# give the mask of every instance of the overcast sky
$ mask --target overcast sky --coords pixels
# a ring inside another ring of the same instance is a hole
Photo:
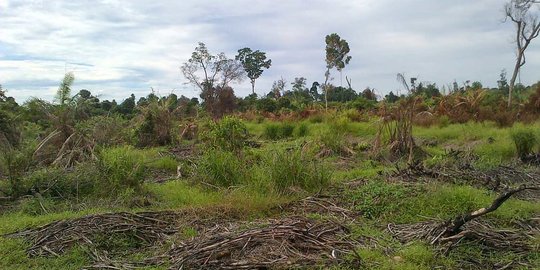
[[[258,94],[268,93],[273,81],[282,77],[290,83],[297,77],[306,77],[309,84],[314,81],[324,81],[325,35],[335,32],[348,41],[351,49],[352,62],[345,69],[343,75],[352,78],[353,89],[361,90],[368,86],[376,89],[380,96],[400,88],[395,78],[398,72],[443,86],[451,84],[454,80],[461,84],[467,80],[482,82],[484,86],[494,87],[502,69],[507,68],[510,77],[514,59],[513,25],[503,23],[503,0],[283,0],[237,0],[215,1],[202,0],[120,1],[66,1],[44,0],[22,1],[0,0],[0,84],[20,102],[32,96],[51,100],[65,71],[73,71],[76,78],[74,90],[87,89],[103,98],[120,100],[133,93],[138,97],[149,94],[151,87],[160,95],[166,95],[172,92],[178,95],[197,96],[198,91],[186,83],[178,67],[189,58],[198,41],[204,42],[212,53],[224,52],[232,58],[238,49],[245,47],[265,51],[272,60],[272,67],[263,73],[256,86]],[[532,44],[527,54],[527,63],[521,75],[522,83],[529,84],[540,80],[540,40]],[[251,92],[249,81],[233,85],[237,95],[244,96]],[[340,85],[340,75],[334,72],[334,84]]]

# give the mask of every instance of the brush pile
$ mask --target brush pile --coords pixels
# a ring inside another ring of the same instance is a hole
[[[421,163],[417,162],[409,164],[406,168],[397,168],[391,175],[392,178],[408,182],[413,181],[417,182],[422,181],[430,182],[434,180],[460,184],[468,184],[477,187],[487,188],[492,191],[501,192],[510,186],[525,185],[531,186],[540,185],[540,171],[527,171],[506,166],[501,166],[488,170],[480,170],[470,167],[452,168],[448,167],[433,169],[427,168]],[[540,200],[540,193],[529,190],[526,190],[515,195],[517,198],[536,201]]]
[[[174,234],[176,231],[174,224],[174,220],[178,217],[174,212],[153,212],[131,213],[122,212],[118,213],[114,213],[95,215],[91,215],[76,219],[57,221],[44,226],[6,235],[6,237],[22,237],[28,240],[32,244],[26,252],[31,256],[43,256],[52,255],[57,256],[63,253],[72,246],[83,244],[93,245],[95,237],[106,235],[124,234],[128,234],[149,245],[163,240],[166,236]]]
[[[355,243],[347,237],[347,229],[340,224],[316,222],[302,217],[295,217],[276,220],[271,220],[264,224],[258,224],[254,228],[213,233],[209,231],[203,236],[181,244],[169,252],[172,265],[171,269],[250,269],[289,268],[302,267],[331,262],[340,262],[348,255],[353,254]]]

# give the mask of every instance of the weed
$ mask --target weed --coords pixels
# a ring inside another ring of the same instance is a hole
[[[245,124],[238,118],[231,116],[226,116],[219,121],[210,123],[210,129],[204,136],[209,142],[212,147],[222,149],[222,150],[238,152],[244,147],[247,139],[249,135]]]
[[[306,153],[296,149],[291,151],[283,150],[275,150],[267,156],[267,160],[263,163],[267,166],[267,176],[271,180],[274,187],[279,193],[287,193],[291,192],[293,188],[300,188],[311,192],[319,189],[329,184],[331,173],[330,169],[320,163]]]
[[[144,164],[145,158],[141,152],[135,151],[132,147],[126,146],[121,147],[109,148],[102,149],[99,155],[99,165],[102,171],[107,177],[107,183],[109,187],[108,192],[116,193],[126,188],[132,188],[137,191],[141,191],[145,173],[145,166]]]
[[[309,127],[307,123],[303,122],[300,122],[296,127],[294,133],[296,137],[304,137],[308,135],[309,131]]]
[[[264,136],[269,139],[272,140],[276,140],[280,138],[280,128],[278,124],[270,123],[268,124],[266,124],[264,128]]]
[[[530,129],[519,129],[521,130],[516,130],[511,133],[511,137],[514,143],[519,157],[522,158],[526,157],[528,155],[533,153],[533,149],[536,145],[538,143],[538,139],[534,131]]]
[[[238,185],[244,183],[247,174],[246,169],[248,166],[236,155],[228,151],[216,150],[208,151],[202,155],[197,164],[197,176],[203,181],[219,187],[229,187]]]

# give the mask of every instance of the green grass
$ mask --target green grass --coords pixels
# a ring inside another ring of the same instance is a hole
[[[355,208],[368,218],[376,218],[385,222],[402,223],[412,223],[422,221],[427,217],[446,220],[468,212],[489,206],[496,196],[495,194],[468,186],[441,184],[412,185],[406,186],[401,183],[388,183],[376,180],[372,180],[355,190],[351,191],[348,197],[355,204]],[[508,223],[514,220],[527,219],[540,212],[540,204],[511,198],[496,211],[487,216],[503,223]]]
[[[351,229],[353,237],[376,239],[378,247],[358,248],[365,269],[456,269],[458,260],[474,257],[490,262],[517,260],[516,256],[510,252],[494,252],[487,255],[480,245],[472,243],[454,250],[446,257],[438,256],[431,246],[420,243],[400,244],[386,231],[384,225],[388,223],[413,223],[432,218],[447,219],[489,205],[497,194],[468,186],[436,183],[420,184],[394,183],[383,181],[380,173],[390,171],[393,167],[385,161],[373,161],[368,152],[360,152],[344,166],[337,156],[314,161],[312,153],[300,147],[311,149],[310,142],[325,136],[328,142],[334,140],[337,148],[345,142],[339,138],[352,136],[369,146],[377,131],[378,123],[373,119],[368,122],[355,122],[343,115],[338,114],[318,120],[286,123],[264,122],[244,122],[250,135],[264,139],[267,126],[276,125],[279,139],[264,141],[260,148],[245,148],[239,153],[213,150],[202,157],[190,178],[163,183],[139,182],[144,192],[138,193],[128,188],[113,198],[89,199],[78,202],[51,200],[42,201],[49,210],[48,215],[31,209],[41,209],[36,200],[21,201],[21,206],[0,215],[0,234],[10,233],[21,229],[43,225],[53,221],[74,218],[90,214],[119,211],[177,210],[182,209],[231,211],[246,219],[275,215],[275,209],[297,198],[310,195],[324,188],[330,183],[340,186],[350,180],[361,179],[366,181],[363,185],[346,191],[343,199],[353,203],[356,211],[363,215]],[[429,128],[415,127],[413,132],[416,139],[435,141],[435,145],[422,147],[431,156],[423,162],[429,165],[445,164],[445,149],[454,148],[472,152],[479,157],[474,163],[475,167],[488,168],[513,161],[517,156],[516,148],[511,136],[513,131],[525,128],[540,130],[540,122],[526,126],[518,123],[512,128],[499,128],[491,123],[446,124]],[[107,180],[126,181],[137,165],[149,170],[176,171],[178,161],[163,148],[138,149],[131,147],[104,148],[105,162],[113,172]],[[30,258],[24,253],[29,244],[19,239],[0,238],[0,269],[80,269],[91,261],[83,248],[76,248],[57,258]],[[496,211],[484,217],[503,227],[514,220],[532,218],[540,213],[539,203],[512,198]],[[151,205],[141,209],[129,208],[127,203],[112,203],[132,200],[146,195]],[[180,234],[187,239],[195,236],[200,232],[187,226]],[[115,249],[121,249],[127,242],[122,239],[112,239]],[[533,264],[540,265],[540,255],[532,254],[526,257]],[[149,254],[135,253],[131,257],[143,258]],[[309,215],[313,218],[326,219],[325,215]],[[356,269],[344,266],[331,269]],[[166,269],[165,266],[147,269]],[[201,182],[221,187],[214,188]]]

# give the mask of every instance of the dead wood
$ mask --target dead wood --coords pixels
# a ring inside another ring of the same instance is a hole
[[[53,222],[47,225],[14,233],[3,236],[6,237],[22,237],[29,241],[31,245],[27,252],[31,256],[35,256],[52,255],[57,256],[63,253],[69,248],[77,244],[83,244],[94,245],[94,237],[101,235],[108,235],[129,233],[144,243],[151,244],[163,239],[168,235],[175,233],[176,229],[173,221],[178,217],[176,213],[167,211],[165,212],[151,212],[131,213],[121,212],[86,216],[81,218]]]
[[[482,208],[477,210],[457,217],[450,221],[445,230],[443,234],[444,237],[450,237],[455,235],[461,232],[461,227],[466,223],[474,219],[482,216],[492,212],[496,210],[506,201],[512,196],[517,193],[521,192],[525,190],[540,190],[540,186],[535,186],[529,187],[525,186],[521,186],[521,187],[514,189],[509,190],[498,196],[488,207]]]
[[[171,269],[256,269],[304,267],[310,265],[322,264],[324,257],[331,262],[341,262],[346,255],[354,254],[354,242],[346,237],[347,229],[340,224],[327,222],[317,222],[301,217],[296,217],[277,220],[272,220],[264,224],[251,223],[256,228],[213,234],[208,232],[206,236],[199,237],[180,245],[169,252],[172,264]]]

